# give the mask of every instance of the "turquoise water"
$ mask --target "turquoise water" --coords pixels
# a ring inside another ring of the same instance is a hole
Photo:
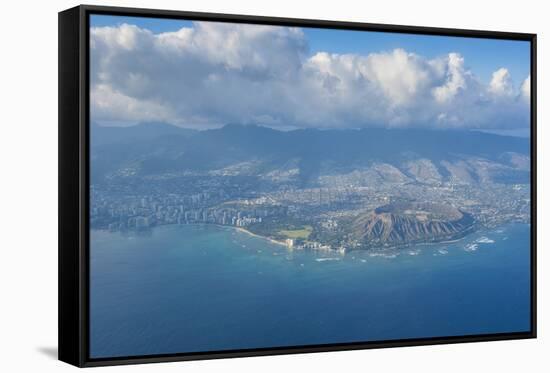
[[[303,345],[526,331],[530,328],[530,286],[529,225],[508,225],[495,230],[475,233],[456,243],[417,247],[382,256],[373,256],[367,252],[353,252],[345,255],[289,250],[284,247],[230,228],[208,225],[159,226],[147,234],[91,231],[90,285],[90,350],[92,358]]]

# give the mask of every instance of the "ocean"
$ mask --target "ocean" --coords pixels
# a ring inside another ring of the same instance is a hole
[[[291,250],[232,228],[212,225],[177,225],[156,227],[151,232],[127,233],[92,230],[90,253],[90,356],[94,358],[323,344],[528,331],[530,327],[530,226],[523,224],[511,224],[487,231],[479,231],[455,243],[416,246],[384,254],[361,251],[344,254]]]

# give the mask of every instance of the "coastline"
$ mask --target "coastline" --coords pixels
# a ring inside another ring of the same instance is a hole
[[[289,246],[285,243],[281,241],[276,240],[269,237],[262,236],[254,233],[241,227],[237,227],[225,225],[221,225],[219,226],[226,227],[230,227],[238,231],[249,235],[258,238],[267,240],[274,244],[282,245],[283,246],[287,247]]]
[[[497,229],[504,227],[512,223],[509,223],[489,228],[473,230],[463,236],[452,239],[433,242],[417,242],[412,244],[381,247],[371,247],[367,249],[352,249],[347,252],[351,252],[356,250],[361,251],[370,251],[383,252],[405,250],[417,246],[426,246],[424,247],[457,243],[465,240],[474,234]],[[271,243],[283,246],[288,249],[289,247],[285,242],[281,241],[254,233],[245,228],[241,227],[211,223],[194,223],[185,225],[193,225],[197,226],[206,225],[211,225],[224,228],[229,228],[239,232],[241,232],[257,238],[269,241]],[[180,224],[164,224],[153,228],[173,226],[180,226]],[[110,232],[108,229],[91,229],[91,230]],[[154,229],[141,231],[141,233],[150,233]],[[530,225],[525,223],[518,223],[523,224]]]
[[[199,223],[181,224],[177,224],[166,224],[160,225],[153,227],[140,231],[131,230],[125,231],[111,231],[108,229],[90,229],[91,231],[106,232],[112,233],[133,232],[138,232],[143,233],[152,232],[154,228],[167,227],[173,227],[185,225],[186,226],[215,226],[223,228],[229,228],[249,235],[258,238],[269,241],[274,244],[283,245],[281,246],[289,247],[285,242],[276,240],[272,238],[264,236],[259,235],[248,230],[242,227],[212,223]]]

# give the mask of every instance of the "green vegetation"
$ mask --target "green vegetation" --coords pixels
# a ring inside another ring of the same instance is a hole
[[[313,227],[309,225],[305,225],[307,226],[303,226],[301,229],[287,230],[281,230],[277,233],[288,238],[295,239],[308,239],[313,230]]]

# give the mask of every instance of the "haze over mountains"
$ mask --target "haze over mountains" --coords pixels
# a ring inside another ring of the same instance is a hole
[[[161,123],[150,123],[127,127],[102,127],[92,124],[91,141],[93,152],[92,182],[99,183],[107,178],[126,177],[150,177],[173,174],[195,174],[217,176],[253,176],[272,183],[293,185],[297,187],[328,186],[341,184],[362,185],[385,182],[394,183],[420,182],[430,184],[451,181],[458,183],[528,183],[530,178],[529,139],[478,132],[454,130],[404,129],[371,128],[356,130],[325,130],[305,129],[281,131],[259,126],[230,124],[218,129],[200,131],[185,129]]]

